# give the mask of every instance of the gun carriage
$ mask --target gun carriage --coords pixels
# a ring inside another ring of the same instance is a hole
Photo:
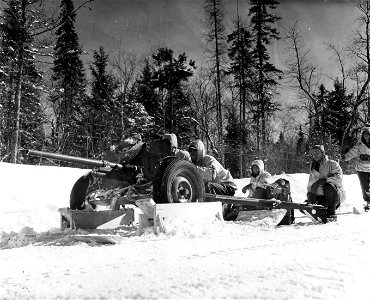
[[[195,165],[188,161],[176,158],[172,153],[172,145],[170,140],[165,139],[145,143],[138,141],[128,143],[118,148],[118,151],[106,151],[102,160],[84,158],[33,150],[28,150],[27,155],[73,163],[93,168],[88,172],[79,178],[73,186],[70,195],[70,210],[85,210],[88,205],[94,207],[104,202],[110,206],[113,211],[128,204],[135,204],[136,200],[144,198],[152,198],[156,204],[171,203],[212,202],[219,201],[224,204],[240,205],[255,210],[285,209],[288,211],[282,224],[291,224],[294,220],[293,210],[297,209],[303,212],[307,212],[316,219],[326,223],[325,208],[319,205],[309,205],[291,202],[289,182],[285,181],[277,188],[279,192],[270,199],[259,199],[229,196],[206,194],[203,181]]]

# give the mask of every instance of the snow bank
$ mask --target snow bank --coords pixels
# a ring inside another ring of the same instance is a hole
[[[73,185],[78,178],[90,170],[83,169],[47,166],[37,166],[0,163],[1,200],[0,217],[0,225],[1,231],[10,232],[19,232],[25,227],[32,227],[36,232],[47,231],[60,226],[60,220],[58,208],[69,206],[69,195]]]
[[[74,244],[73,235],[82,234],[79,230],[60,232],[60,215],[57,208],[69,206],[69,194],[75,181],[90,170],[62,167],[19,165],[0,163],[0,182],[2,182],[2,190],[0,216],[1,236],[1,248],[7,248],[20,247],[35,243],[42,244]],[[196,226],[179,227],[173,228],[166,233],[169,235],[187,237],[198,237],[206,235],[230,235],[230,224],[211,224],[198,222]],[[344,183],[347,194],[347,199],[340,209],[341,213],[352,211],[353,206],[361,206],[362,197],[357,175],[344,176]],[[274,179],[284,178],[290,182],[293,201],[300,203],[305,200],[306,186],[308,179],[308,174],[284,174],[282,175],[274,175]],[[242,187],[249,183],[249,178],[235,180],[238,188],[236,196],[245,196],[241,191]],[[247,224],[248,228],[253,226],[270,227],[270,223],[261,223]],[[153,230],[149,228],[144,234],[153,234]],[[237,222],[238,226],[243,225],[242,222]],[[132,230],[126,234],[132,236]],[[91,230],[90,233],[99,232]]]
[[[344,181],[347,194],[347,199],[336,222],[323,225],[314,225],[298,214],[295,225],[276,227],[259,224],[236,222],[219,222],[174,229],[171,233],[155,235],[149,227],[142,236],[136,236],[126,228],[120,233],[127,234],[118,245],[105,245],[78,241],[74,237],[79,234],[91,234],[97,231],[77,230],[59,231],[59,217],[58,208],[68,206],[69,193],[75,180],[88,171],[78,169],[16,165],[0,163],[1,201],[1,247],[0,296],[5,299],[87,299],[175,299],[208,299],[212,298],[249,299],[367,299],[370,262],[367,258],[370,244],[370,219],[368,215],[343,214],[354,205],[361,205],[362,198],[356,175],[346,176]],[[308,174],[288,174],[284,177],[291,182],[292,197],[295,202],[302,202],[305,198],[305,187]],[[241,189],[250,179],[237,179],[237,184]],[[112,230],[103,232],[115,234]],[[236,195],[242,195],[239,189]]]

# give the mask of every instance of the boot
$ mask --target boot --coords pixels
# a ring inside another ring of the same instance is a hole
[[[327,222],[333,222],[337,221],[337,215],[335,214],[331,215],[327,215]]]
[[[370,201],[365,201],[364,208],[365,212],[368,212],[370,209]]]

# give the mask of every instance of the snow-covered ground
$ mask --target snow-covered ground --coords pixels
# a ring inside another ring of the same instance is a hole
[[[351,213],[354,205],[361,209],[362,201],[360,187],[356,175],[345,176],[344,183],[347,195],[346,203],[341,207],[337,222],[316,226],[297,212],[296,225],[273,227],[250,223],[217,222],[202,228],[188,228],[167,234],[156,235],[149,230],[142,235],[124,238],[120,244],[106,245],[76,241],[73,236],[79,233],[92,233],[92,231],[73,230],[59,231],[60,217],[57,208],[69,206],[69,194],[74,181],[88,170],[67,168],[20,165],[0,163],[1,207],[0,295],[0,299],[49,298],[121,298],[193,298],[288,299],[369,299],[368,285],[370,281],[370,213],[355,215]],[[301,203],[304,199],[308,174],[282,175],[290,181],[293,201]],[[240,188],[248,183],[249,179],[238,179],[237,183]]]

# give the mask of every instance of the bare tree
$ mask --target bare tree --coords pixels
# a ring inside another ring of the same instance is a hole
[[[210,149],[215,147],[215,141],[218,133],[217,128],[217,121],[215,117],[216,113],[216,108],[215,104],[213,100],[215,92],[214,87],[212,73],[204,69],[200,69],[190,85],[189,86],[189,92],[192,98],[192,108],[195,114],[195,120],[193,120],[199,129],[195,131],[200,135],[204,136]]]
[[[358,9],[360,13],[357,19],[358,23],[358,28],[353,32],[350,44],[345,50],[349,55],[352,60],[352,68],[348,68],[345,53],[337,45],[326,43],[327,48],[333,53],[341,75],[341,84],[343,88],[347,88],[351,86],[350,79],[354,80],[355,92],[355,98],[350,104],[350,119],[344,131],[340,147],[341,153],[354,126],[359,122],[367,122],[366,117],[362,118],[360,113],[362,108],[367,105],[370,76],[370,0],[363,0],[358,5]],[[293,85],[296,88],[303,94],[308,101],[306,106],[309,116],[311,129],[314,117],[318,115],[319,103],[316,96],[318,87],[324,81],[323,75],[319,73],[319,69],[317,65],[313,64],[310,55],[310,51],[306,46],[302,36],[299,31],[298,22],[297,22],[287,31],[287,39],[289,46],[289,55],[286,61],[289,71],[289,78],[292,79]],[[366,108],[363,113],[369,117],[370,109]]]
[[[111,60],[111,65],[115,74],[116,78],[118,79],[119,85],[120,94],[121,94],[120,100],[121,124],[121,129],[123,133],[125,129],[125,123],[124,116],[125,118],[124,107],[124,103],[128,101],[129,94],[132,87],[136,80],[140,63],[138,58],[135,53],[131,52],[127,52],[119,48],[115,56]]]
[[[341,84],[343,89],[345,89],[346,85],[346,79],[348,79],[348,74],[346,64],[346,58],[345,54],[342,49],[340,49],[339,45],[333,43],[329,43],[325,42],[324,45],[326,45],[328,50],[333,53],[333,58],[337,64],[339,68],[341,75]],[[331,77],[330,77],[334,82],[335,78]]]
[[[206,35],[206,39],[208,43],[204,48],[207,54],[210,55],[209,60],[215,75],[214,80],[214,84],[216,88],[215,100],[216,108],[216,114],[218,134],[218,142],[220,150],[221,161],[224,162],[223,137],[223,126],[222,95],[222,89],[221,85],[222,81],[222,75],[225,68],[224,65],[224,61],[226,58],[226,32],[224,24],[224,9],[222,0],[205,0],[205,24],[208,31]]]
[[[323,80],[317,65],[312,62],[310,49],[306,45],[302,35],[299,30],[298,21],[296,21],[292,27],[287,30],[286,39],[288,44],[287,47],[287,51],[288,55],[285,62],[288,69],[287,78],[290,86],[298,91],[306,101],[303,107],[308,112],[309,124],[309,136],[312,136],[313,125],[317,116],[319,115],[319,102],[316,96],[318,92],[319,87]]]
[[[358,117],[358,113],[360,106],[364,104],[368,99],[366,93],[369,87],[370,75],[370,0],[360,1],[358,7],[360,14],[357,19],[359,26],[354,32],[352,41],[348,49],[355,62],[354,66],[356,78],[356,86],[357,92],[355,100],[352,107],[352,112],[350,120],[345,130],[341,145],[341,150],[352,127],[355,124]]]

